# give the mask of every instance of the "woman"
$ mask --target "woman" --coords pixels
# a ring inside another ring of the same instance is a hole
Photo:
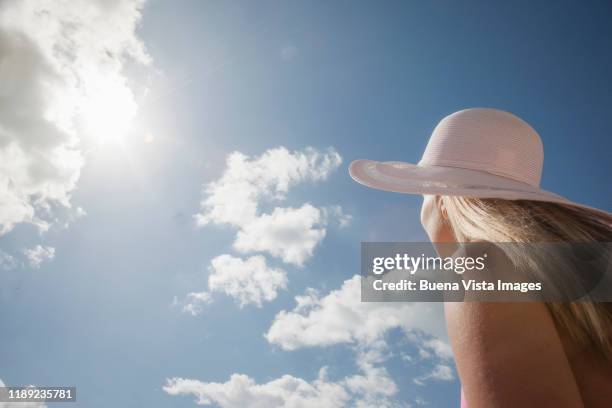
[[[350,174],[357,181],[367,186],[389,191],[425,195],[420,219],[432,243],[475,242],[479,241],[529,243],[554,242],[612,242],[612,215],[604,211],[577,204],[539,187],[543,161],[543,147],[539,136],[533,128],[515,115],[495,109],[476,108],[459,111],[444,118],[434,129],[421,161],[416,165],[399,162],[380,162],[358,160],[350,164]],[[503,407],[612,407],[612,303],[581,301],[577,302],[531,302],[497,303],[475,302],[445,303],[445,312],[448,331],[462,385],[462,407],[478,408]]]

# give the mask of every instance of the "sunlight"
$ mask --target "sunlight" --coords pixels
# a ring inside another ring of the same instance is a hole
[[[113,145],[122,144],[126,135],[133,127],[133,122],[138,108],[133,93],[122,78],[115,76],[103,76],[99,75],[93,80],[89,80],[87,94],[80,107],[80,116],[86,133],[99,145]]]

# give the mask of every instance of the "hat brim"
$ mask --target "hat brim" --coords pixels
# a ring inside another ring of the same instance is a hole
[[[381,162],[369,160],[355,160],[349,166],[349,174],[355,181],[368,187],[386,191],[408,194],[423,194],[461,196],[481,198],[497,198],[509,200],[528,200],[550,202],[589,209],[609,216],[610,214],[602,210],[575,203],[561,196],[532,185],[483,171],[465,169],[454,167],[421,165],[395,161],[391,162]]]

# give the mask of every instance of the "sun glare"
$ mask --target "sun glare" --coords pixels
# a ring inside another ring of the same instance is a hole
[[[124,82],[115,77],[109,78],[99,78],[88,92],[80,108],[81,118],[86,133],[98,144],[104,145],[109,144],[121,144],[128,132],[132,129],[137,110],[137,105],[132,92]]]

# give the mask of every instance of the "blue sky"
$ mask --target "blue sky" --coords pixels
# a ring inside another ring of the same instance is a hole
[[[453,406],[458,403],[460,385],[446,344],[440,308],[435,305],[359,305],[350,280],[359,270],[360,241],[425,241],[418,219],[421,198],[368,190],[350,180],[346,165],[355,158],[417,162],[434,125],[445,115],[466,107],[493,107],[511,111],[528,121],[541,134],[546,152],[542,186],[582,203],[610,210],[610,129],[612,54],[612,6],[607,2],[390,1],[386,2],[150,1],[141,8],[139,2],[98,5],[104,18],[87,20],[86,3],[74,2],[78,16],[58,6],[49,18],[84,23],[74,33],[86,33],[73,44],[57,32],[40,30],[37,18],[22,15],[23,24],[10,26],[14,10],[40,7],[9,2],[0,9],[0,37],[12,41],[16,29],[44,50],[45,37],[72,48],[74,59],[37,52],[29,42],[15,42],[6,57],[10,68],[0,72],[1,82],[32,85],[2,92],[1,97],[28,112],[27,122],[43,121],[40,129],[19,125],[19,111],[0,103],[0,250],[0,380],[9,385],[76,385],[79,403],[66,406],[189,407],[200,397],[227,407],[242,406],[232,390],[240,389],[265,406],[287,402],[287,390],[299,386],[307,397],[346,405],[367,404]],[[220,210],[254,204],[258,211],[246,216],[212,214],[205,201],[212,196],[221,201]],[[238,290],[223,272],[253,274],[255,261],[264,279]],[[68,130],[42,114],[55,106],[78,124]],[[255,196],[246,197],[205,189],[214,182],[233,191],[252,188]],[[69,91],[82,96],[93,109],[66,108]],[[232,152],[242,152],[243,173],[225,162]],[[219,265],[217,286],[210,286],[213,259],[228,254]],[[50,89],[41,82],[62,91],[60,99],[34,97]],[[54,70],[66,80],[54,82],[45,70]],[[120,127],[131,111],[129,131]],[[206,300],[197,302],[189,294],[198,293]],[[266,159],[271,151],[284,161]],[[196,214],[209,218],[197,226]],[[41,68],[10,71],[20,66]],[[296,309],[296,295],[304,305]]]

